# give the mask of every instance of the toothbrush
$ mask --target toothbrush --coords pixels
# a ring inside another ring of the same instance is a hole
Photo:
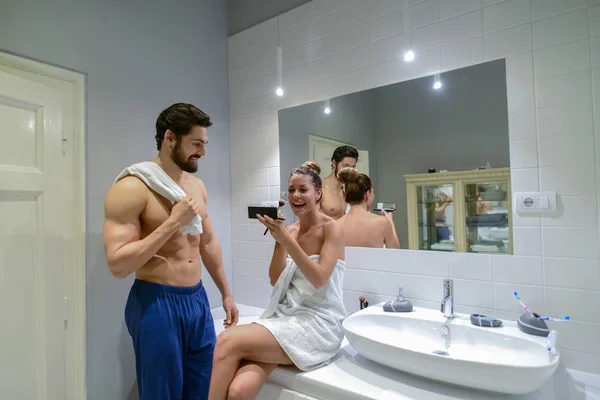
[[[521,305],[522,305],[526,312],[530,312],[531,314],[531,310],[521,301],[519,294],[515,291],[514,293],[514,297],[518,300]]]
[[[537,318],[540,320],[549,321],[557,321],[555,322],[564,321],[570,321],[570,316],[566,316],[558,318],[550,317],[541,317]]]

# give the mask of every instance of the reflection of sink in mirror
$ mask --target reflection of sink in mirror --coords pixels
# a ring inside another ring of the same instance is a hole
[[[505,60],[497,60],[442,73],[440,77],[444,85],[438,90],[433,89],[433,76],[424,77],[285,109],[279,111],[280,186],[286,189],[290,172],[307,160],[316,160],[321,165],[321,178],[333,178],[324,182],[323,203],[332,204],[329,191],[336,179],[336,166],[332,157],[336,147],[348,145],[358,150],[356,169],[370,177],[374,193],[369,210],[377,214],[376,205],[380,202],[392,202],[398,205],[392,216],[401,249],[490,253],[512,253],[511,222],[508,218],[500,233],[493,229],[502,222],[479,216],[495,212],[507,215],[510,210],[510,173],[506,76]],[[472,185],[458,187],[456,180],[450,182],[432,181],[430,185],[423,185],[431,196],[432,207],[425,212],[410,207],[404,175],[423,174],[430,179],[440,179],[461,171],[480,172],[472,179],[464,182]],[[349,210],[340,186],[339,199],[335,199],[336,210],[329,215],[338,220]],[[485,172],[503,171],[502,179],[489,180]],[[371,236],[369,224],[358,223],[365,236]],[[283,207],[287,221],[295,221],[289,207]],[[461,200],[468,195],[478,195],[471,203]],[[411,229],[419,239],[409,239]]]
[[[343,323],[346,336],[350,344],[364,357],[393,368],[424,377],[460,386],[494,392],[510,394],[524,394],[539,389],[554,373],[559,363],[559,356],[552,355],[545,347],[547,339],[522,333],[513,322],[505,322],[501,328],[488,328],[476,327],[470,323],[469,315],[455,314],[455,318],[447,320],[439,311],[415,307],[412,313],[384,313],[381,304],[367,308],[348,317]]]

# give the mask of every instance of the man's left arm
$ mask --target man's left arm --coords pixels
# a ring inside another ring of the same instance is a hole
[[[230,326],[234,326],[238,323],[239,312],[234,302],[232,294],[228,285],[223,266],[222,252],[220,244],[207,214],[202,219],[203,232],[200,238],[200,253],[203,263],[222,295],[223,307],[227,316],[224,324],[226,328]],[[202,183],[205,205],[207,204],[207,191]]]

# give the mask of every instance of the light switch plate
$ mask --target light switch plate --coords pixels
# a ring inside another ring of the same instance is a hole
[[[549,214],[556,213],[557,207],[557,192],[518,192],[514,194],[514,202],[517,215],[526,215]]]

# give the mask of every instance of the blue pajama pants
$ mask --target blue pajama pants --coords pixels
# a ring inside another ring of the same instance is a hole
[[[193,287],[177,287],[158,284],[136,279],[130,291],[125,310],[125,322],[132,338],[136,360],[137,381],[140,400],[207,400],[212,368],[213,354],[216,340],[216,336],[208,299],[202,282]]]

